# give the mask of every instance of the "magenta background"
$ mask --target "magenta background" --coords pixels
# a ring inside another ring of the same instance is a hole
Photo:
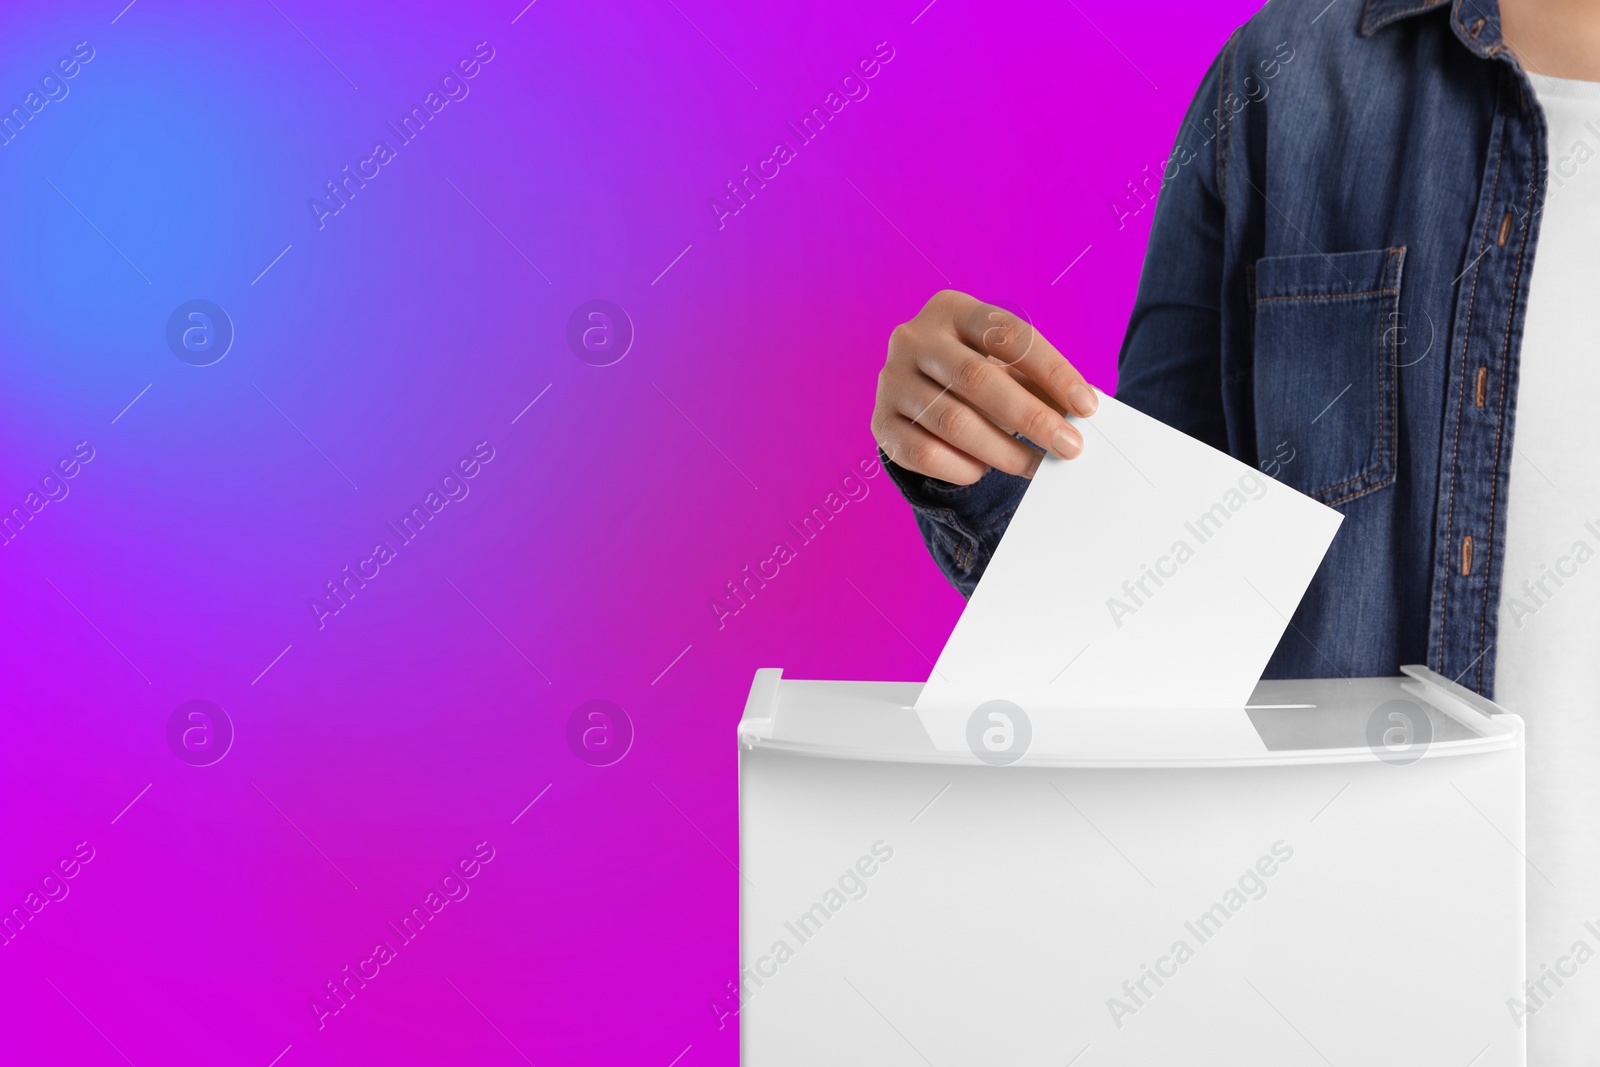
[[[56,58],[87,38],[97,56],[0,156],[0,511],[85,438],[97,458],[1,551],[0,912],[17,905],[50,865],[87,839],[98,855],[0,955],[0,1062],[179,1064],[536,1063],[733,1064],[738,1036],[709,1007],[737,974],[735,724],[756,667],[816,678],[921,679],[960,609],[884,475],[721,631],[709,603],[873,451],[867,416],[888,330],[943,285],[1021,304],[1095,382],[1108,390],[1147,235],[1148,211],[1120,231],[1109,203],[1128,181],[1165,158],[1194,85],[1251,4],[897,4],[537,3],[445,4],[176,3],[110,3],[11,6],[0,42],[0,101],[11,107]],[[320,632],[307,601],[480,439],[498,453],[470,489]],[[497,55],[427,130],[319,232],[305,202],[481,39]],[[497,850],[470,890],[319,1032],[309,1001],[480,840]],[[778,138],[880,40],[897,55],[828,129],[720,231],[707,201]],[[232,752],[208,769],[185,766],[165,746],[166,716],[194,697],[220,703],[238,731]],[[166,316],[195,296],[224,306],[238,333],[227,359],[194,369],[165,348]],[[594,369],[565,347],[567,314],[595,296],[626,307],[638,337],[624,361]],[[627,708],[638,737],[620,764],[593,769],[565,747],[566,716],[597,696]],[[343,479],[261,395],[268,396],[355,484]]]

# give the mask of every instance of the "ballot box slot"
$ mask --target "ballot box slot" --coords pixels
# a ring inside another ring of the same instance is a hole
[[[1232,708],[1033,708],[1030,746],[1009,767],[1216,767],[1376,761],[1397,762],[1392,738],[1416,736],[1415,758],[1433,759],[1496,751],[1515,744],[1519,728],[1492,703],[1425,668],[1407,666],[1403,677],[1339,679],[1264,680],[1245,706]],[[975,764],[983,761],[971,747],[964,715],[917,711],[917,683],[862,681],[824,681],[784,678],[778,668],[758,671],[739,729],[740,746],[825,758],[903,763]]]

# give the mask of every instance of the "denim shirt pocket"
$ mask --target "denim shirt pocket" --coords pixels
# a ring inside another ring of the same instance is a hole
[[[1254,410],[1259,458],[1264,472],[1329,505],[1344,503],[1393,483],[1396,475],[1397,418],[1397,340],[1400,335],[1400,289],[1405,246],[1367,251],[1263,257],[1251,272],[1254,325]]]

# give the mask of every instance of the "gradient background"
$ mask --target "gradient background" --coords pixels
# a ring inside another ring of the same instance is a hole
[[[922,679],[962,605],[925,555],[908,510],[884,475],[720,630],[711,602],[874,451],[867,420],[888,330],[943,285],[1022,305],[1095,383],[1109,390],[1151,213],[1119,229],[1110,201],[1168,152],[1193,87],[1250,4],[722,3],[718,0],[334,5],[281,0],[109,2],[11,6],[0,39],[0,100],[8,110],[79,40],[96,55],[0,154],[0,511],[17,506],[52,465],[86,439],[96,457],[0,554],[5,744],[0,749],[0,912],[9,912],[81,840],[97,855],[0,954],[0,1061],[156,1064],[733,1064],[738,1028],[711,1009],[737,974],[735,728],[754,669],[778,665],[794,677]],[[470,488],[320,631],[307,604],[481,440],[497,453]],[[482,40],[496,52],[470,86],[320,231],[307,204]],[[310,1002],[482,840],[496,859],[322,1030]],[[880,41],[895,51],[869,89],[721,229],[708,203],[746,163],[754,165]],[[238,335],[226,359],[201,369],[177,360],[163,337],[172,310],[197,297],[223,306]],[[601,369],[578,360],[564,339],[569,313],[594,297],[626,308],[637,334],[627,358]],[[237,730],[231,752],[211,767],[186,766],[166,745],[167,717],[190,698],[221,704]],[[596,697],[625,707],[637,738],[620,763],[589,767],[566,745],[567,716]]]

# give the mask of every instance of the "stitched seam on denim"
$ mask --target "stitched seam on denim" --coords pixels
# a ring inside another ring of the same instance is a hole
[[[1397,423],[1397,372],[1391,359],[1381,357],[1393,354],[1381,339],[1390,332],[1386,329],[1380,337],[1379,353],[1382,360],[1380,371],[1379,425],[1378,444],[1379,456],[1377,462],[1359,474],[1345,481],[1318,491],[1314,495],[1321,498],[1382,471],[1388,462],[1389,475],[1336,499],[1323,501],[1330,505],[1349,501],[1393,483],[1397,476],[1392,453],[1398,442],[1393,440]],[[1387,249],[1386,282],[1391,274],[1395,275],[1394,283],[1380,292],[1394,295],[1393,312],[1399,311],[1399,275],[1402,269],[1406,246]],[[1386,383],[1388,404],[1384,404],[1384,391]],[[1395,264],[1397,252],[1402,266]]]
[[[924,511],[928,519],[934,523],[934,537],[943,544],[951,557],[953,565],[964,570],[969,568],[977,545],[976,538],[964,528],[956,512],[949,508],[928,508]]]
[[[984,531],[986,533],[993,530],[999,530],[1003,537],[1003,532],[1009,525],[1018,507],[1014,506],[1011,508],[1001,513]]]
[[[1456,489],[1455,483],[1459,454],[1459,442],[1465,402],[1465,371],[1471,336],[1471,325],[1477,295],[1480,273],[1476,261],[1471,268],[1472,285],[1468,300],[1458,374],[1458,390],[1455,414],[1456,421],[1452,441],[1446,521],[1443,533],[1445,540],[1443,566],[1446,573],[1440,598],[1438,620],[1441,634],[1439,670],[1444,670],[1445,644],[1443,628],[1447,618],[1449,590],[1452,577],[1449,572],[1450,539],[1453,535],[1453,518]],[[1490,192],[1490,209],[1486,215],[1481,243],[1487,242],[1505,155],[1505,142],[1504,117],[1496,115],[1501,124],[1494,177]]]
[[[1327,506],[1333,506],[1351,501],[1394,483],[1397,477],[1396,473],[1392,472],[1386,478],[1371,485],[1362,487],[1338,498],[1324,501]]]
[[[1311,494],[1316,497],[1320,497],[1351,485],[1359,481],[1372,477],[1376,471],[1382,467],[1381,462],[1369,465],[1367,469],[1344,481],[1318,490]],[[1386,481],[1367,488],[1378,488],[1383,484],[1387,484]],[[1366,491],[1366,487],[1357,491],[1357,495]]]
[[[1492,583],[1491,570],[1497,545],[1493,536],[1498,499],[1499,478],[1492,479],[1488,518],[1490,533],[1485,546],[1482,605],[1480,611],[1480,648],[1484,647],[1487,636],[1487,624],[1489,609],[1489,589]],[[1510,359],[1509,337],[1516,314],[1517,301],[1525,262],[1530,228],[1525,228],[1520,246],[1511,290],[1502,348],[1502,363]],[[1507,408],[1508,391],[1503,384],[1499,389],[1501,398],[1498,408],[1495,442],[1495,471],[1500,469]],[[1478,690],[1482,691],[1487,649],[1479,658],[1477,670]],[[1533,188],[1530,181],[1526,209],[1531,219]],[[1509,377],[1503,370],[1501,377],[1502,383]],[[1536,133],[1535,149],[1538,148]]]
[[[1287,301],[1312,300],[1339,300],[1378,296],[1391,296],[1398,295],[1398,288],[1386,288],[1382,289],[1345,293],[1291,295],[1279,296],[1258,297],[1256,302],[1261,303]]]
[[[1491,481],[1488,514],[1488,533],[1485,538],[1483,584],[1483,591],[1480,603],[1480,649],[1484,648],[1487,636],[1488,600],[1494,541],[1493,534],[1498,495],[1498,474],[1501,464],[1505,424],[1507,391],[1502,384],[1495,429],[1494,468],[1496,475]],[[1517,297],[1521,281],[1527,246],[1528,234],[1526,229],[1520,244],[1509,297],[1505,329],[1502,341],[1501,359],[1503,364],[1509,357],[1509,335],[1516,313]],[[1478,658],[1476,667],[1477,689],[1482,690],[1487,657],[1486,650]],[[1532,186],[1530,182],[1527,211],[1532,212]],[[1520,82],[1516,82],[1520,100],[1521,95]],[[1502,383],[1507,376],[1502,372]]]
[[[953,566],[960,571],[969,571],[973,556],[973,541],[968,535],[961,533],[954,533],[942,524],[935,527],[935,535],[949,555]]]
[[[936,493],[946,497],[959,497],[962,493],[971,492],[976,483],[963,485],[951,483],[937,484],[935,480],[930,477],[924,482],[924,489],[930,493]]]
[[[1403,266],[1407,245],[1389,248],[1385,279],[1386,287],[1393,292],[1388,325],[1380,336],[1380,353],[1384,352],[1383,338],[1390,338],[1387,348],[1387,358],[1383,358],[1380,374],[1388,376],[1387,429],[1380,436],[1380,451],[1392,474],[1397,474],[1398,464],[1398,342],[1393,340],[1401,316],[1400,295],[1403,279]]]
[[[1440,5],[1439,0],[1431,0],[1397,12],[1392,12],[1386,17],[1381,20],[1371,24],[1369,33],[1374,33],[1412,15],[1424,12]]]
[[[1217,114],[1220,120],[1225,112],[1225,98],[1230,89],[1233,69],[1238,46],[1240,31],[1236,31],[1225,47],[1223,66],[1219,83],[1217,106]],[[1215,169],[1219,200],[1226,202],[1226,187],[1228,160],[1231,150],[1233,121],[1231,114],[1226,120],[1223,134],[1224,142],[1219,148],[1217,165]]]

